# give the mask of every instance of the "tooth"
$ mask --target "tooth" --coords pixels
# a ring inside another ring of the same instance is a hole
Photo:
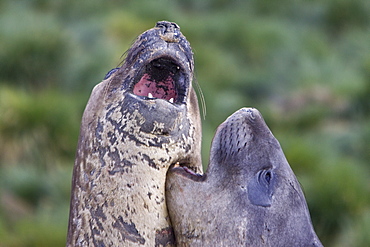
[[[148,98],[154,98],[152,94],[150,93],[148,93]]]
[[[168,101],[171,103],[175,102],[174,101],[174,98],[172,98]]]

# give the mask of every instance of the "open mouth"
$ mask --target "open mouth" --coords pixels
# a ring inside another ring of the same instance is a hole
[[[170,58],[165,57],[161,57],[153,60],[143,67],[133,87],[133,94],[143,97],[143,99],[160,99],[165,100],[173,104],[179,104],[184,103],[185,98],[187,89],[186,80],[186,76],[184,71],[180,65],[174,60]]]
[[[205,179],[204,175],[200,174],[195,172],[196,168],[191,166],[188,165],[190,164],[182,164],[178,162],[170,166],[170,168],[171,172],[175,172],[178,174],[193,180],[196,181],[202,181]]]

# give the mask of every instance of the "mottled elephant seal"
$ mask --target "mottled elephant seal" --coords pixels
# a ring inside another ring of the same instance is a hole
[[[200,150],[201,126],[197,99],[191,85],[193,76],[193,57],[190,45],[181,33],[177,24],[163,21],[157,23],[155,27],[140,35],[129,50],[123,66],[108,73],[105,79],[94,88],[83,115],[77,152],[73,174],[71,202],[67,246],[174,246],[174,238],[167,211],[165,199],[165,183],[166,173],[170,165],[175,163],[186,164],[196,172],[201,172]]]
[[[168,172],[166,184],[166,193],[167,203],[178,246],[307,246],[322,246],[313,228],[305,199],[298,182],[286,159],[278,142],[270,131],[259,112],[252,108],[243,108],[235,113],[219,126],[212,143],[209,168],[204,176],[198,175],[183,167],[172,167]]]

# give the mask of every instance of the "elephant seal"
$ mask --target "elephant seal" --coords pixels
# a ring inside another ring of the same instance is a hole
[[[197,98],[191,84],[193,77],[193,55],[190,45],[181,32],[177,24],[165,21],[161,21],[153,28],[140,35],[128,51],[122,67],[110,71],[102,82],[95,86],[83,114],[77,151],[73,174],[67,246],[174,246],[174,237],[167,210],[165,199],[165,186],[166,172],[172,163],[186,164],[196,172],[202,172],[200,155],[201,127]]]
[[[210,155],[210,163],[205,175],[199,175],[186,168],[179,166],[171,167],[168,172],[166,184],[166,195],[167,203],[178,246],[322,246],[313,228],[305,198],[298,182],[285,157],[279,143],[267,126],[258,110],[251,108],[243,108],[236,112],[218,127],[212,143]]]

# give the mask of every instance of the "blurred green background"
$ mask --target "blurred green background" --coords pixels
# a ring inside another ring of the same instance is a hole
[[[217,126],[235,111],[244,106],[253,106],[261,111],[267,123],[281,144],[288,159],[305,192],[315,229],[325,246],[370,246],[370,11],[370,1],[364,0],[261,1],[221,0],[156,1],[148,0],[123,1],[23,0],[0,0],[0,246],[65,246],[72,170],[82,113],[93,86],[102,80],[106,72],[120,64],[121,56],[140,33],[154,26],[159,19],[177,22],[192,45],[195,57],[196,79],[203,91],[207,112],[203,122],[203,162],[207,165],[210,142]]]

